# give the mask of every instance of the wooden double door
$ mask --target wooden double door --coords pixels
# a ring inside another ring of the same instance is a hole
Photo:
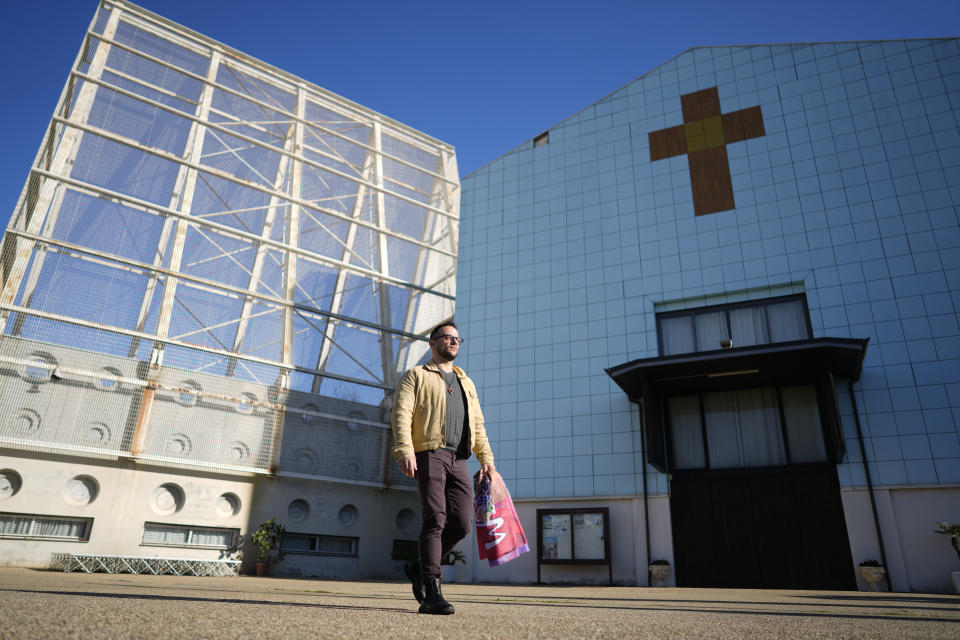
[[[688,587],[857,589],[835,465],[824,464],[774,468],[675,472],[671,481],[671,512],[677,585]]]

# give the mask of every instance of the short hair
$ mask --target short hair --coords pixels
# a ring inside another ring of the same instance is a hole
[[[452,321],[446,321],[436,326],[431,332],[429,338],[431,340],[435,339],[438,335],[440,329],[444,327],[451,327],[455,329],[458,329],[456,324]]]

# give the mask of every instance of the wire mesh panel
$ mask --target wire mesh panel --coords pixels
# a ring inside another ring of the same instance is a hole
[[[425,356],[427,330],[453,313],[460,190],[452,147],[132,5],[113,1],[98,8],[3,239],[0,305],[0,406],[8,417],[0,429],[0,440],[11,446],[75,447],[79,453],[126,455],[173,463],[260,472],[279,467],[297,473],[362,482],[391,482],[386,470],[390,392],[399,374]],[[305,471],[300,449],[314,450],[317,462]],[[123,381],[109,391],[96,383],[111,377]]]

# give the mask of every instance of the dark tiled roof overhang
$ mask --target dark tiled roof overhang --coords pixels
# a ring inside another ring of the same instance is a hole
[[[816,338],[807,340],[639,359],[606,369],[606,371],[631,399],[640,399],[643,395],[644,383],[663,384],[680,381],[695,383],[699,378],[706,384],[709,380],[736,375],[750,375],[770,381],[781,377],[786,373],[794,374],[811,373],[827,370],[838,378],[858,379],[863,365],[868,339],[834,338]]]

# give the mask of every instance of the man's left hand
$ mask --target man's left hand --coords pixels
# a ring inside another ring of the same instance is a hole
[[[481,466],[481,470],[484,475],[492,478],[494,473],[496,473],[495,466],[491,463],[482,463]]]

